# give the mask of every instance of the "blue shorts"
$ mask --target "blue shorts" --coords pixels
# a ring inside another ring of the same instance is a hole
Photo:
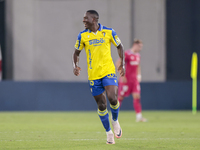
[[[109,85],[113,85],[118,86],[117,76],[114,74],[108,74],[108,75],[100,79],[94,80],[90,80],[88,81],[89,83],[92,95],[95,96],[99,95],[105,91],[105,88],[104,87]]]

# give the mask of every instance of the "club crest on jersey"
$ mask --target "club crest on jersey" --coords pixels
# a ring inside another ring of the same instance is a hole
[[[103,32],[102,33],[104,36],[105,38],[105,34],[107,33]]]

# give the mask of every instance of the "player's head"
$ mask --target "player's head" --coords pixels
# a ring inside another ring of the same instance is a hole
[[[97,11],[93,10],[89,10],[85,12],[87,13],[84,14],[83,22],[85,26],[86,29],[90,29],[91,27],[92,26],[96,23],[98,23],[99,15]]]
[[[132,48],[134,52],[140,52],[143,46],[143,45],[142,41],[138,39],[134,39]]]

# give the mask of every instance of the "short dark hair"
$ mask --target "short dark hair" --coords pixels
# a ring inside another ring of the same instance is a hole
[[[139,39],[134,39],[133,44],[143,44],[143,42]]]
[[[99,19],[99,15],[97,11],[95,10],[88,10],[87,12],[91,14],[97,15],[96,16],[96,18]]]

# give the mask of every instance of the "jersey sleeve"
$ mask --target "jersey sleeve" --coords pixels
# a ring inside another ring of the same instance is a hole
[[[115,31],[112,29],[112,32],[111,41],[116,47],[120,45],[121,43],[121,42]]]
[[[81,34],[80,32],[77,38],[76,44],[75,45],[75,49],[80,50],[81,50],[85,47],[84,46],[83,40]]]

